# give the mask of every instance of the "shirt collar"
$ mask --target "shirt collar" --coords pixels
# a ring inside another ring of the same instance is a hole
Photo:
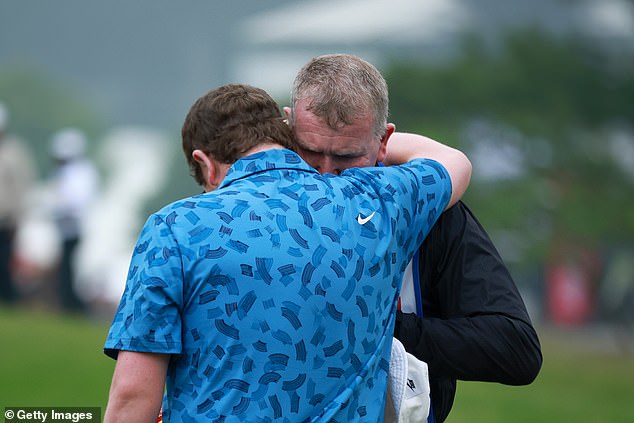
[[[257,173],[275,170],[288,169],[311,172],[316,174],[320,174],[316,170],[308,165],[301,157],[291,150],[285,149],[270,149],[243,157],[238,160],[231,166],[226,175],[219,188],[225,187],[238,180],[252,175]]]

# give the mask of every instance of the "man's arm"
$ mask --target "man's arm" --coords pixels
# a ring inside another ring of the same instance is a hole
[[[110,391],[109,399],[104,418],[104,423],[135,422],[155,423],[160,410],[163,397],[166,373],[169,361],[170,355],[166,354],[142,353],[127,351],[120,351],[118,356]]]
[[[448,208],[457,202],[462,196],[468,187],[471,175],[472,167],[468,158],[460,151],[423,136],[414,134],[396,132],[391,135],[387,144],[387,154],[384,160],[384,165],[399,165],[418,158],[428,158],[439,162],[448,171],[452,185],[452,195],[447,207]]]
[[[421,248],[421,258],[419,263],[424,315],[422,319],[412,314],[400,314],[397,319],[396,337],[400,339],[408,351],[427,362],[431,379],[449,378],[465,380],[497,382],[512,385],[522,385],[532,383],[541,368],[542,358],[538,337],[532,325],[524,304],[511,276],[486,232],[464,204],[459,203],[441,216]]]

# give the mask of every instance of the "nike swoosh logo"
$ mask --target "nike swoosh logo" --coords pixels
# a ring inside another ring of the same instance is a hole
[[[360,213],[357,217],[357,222],[361,225],[363,225],[370,221],[375,214],[375,212],[372,212],[371,214],[364,218],[363,218]]]

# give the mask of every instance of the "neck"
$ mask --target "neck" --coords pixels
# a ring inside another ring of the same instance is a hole
[[[264,143],[256,146],[246,151],[242,156],[243,157],[260,152],[273,149],[284,149],[286,148],[281,145],[276,143],[271,142],[269,143]]]

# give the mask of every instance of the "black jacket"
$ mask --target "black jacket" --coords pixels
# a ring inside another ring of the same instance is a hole
[[[458,380],[497,382],[510,385],[524,385],[533,382],[541,367],[542,357],[539,340],[514,282],[488,235],[466,205],[460,202],[441,215],[421,247],[419,265],[424,317],[398,312],[394,335],[403,343],[407,350],[428,364],[430,378],[432,406],[435,422],[444,422],[452,407]]]

